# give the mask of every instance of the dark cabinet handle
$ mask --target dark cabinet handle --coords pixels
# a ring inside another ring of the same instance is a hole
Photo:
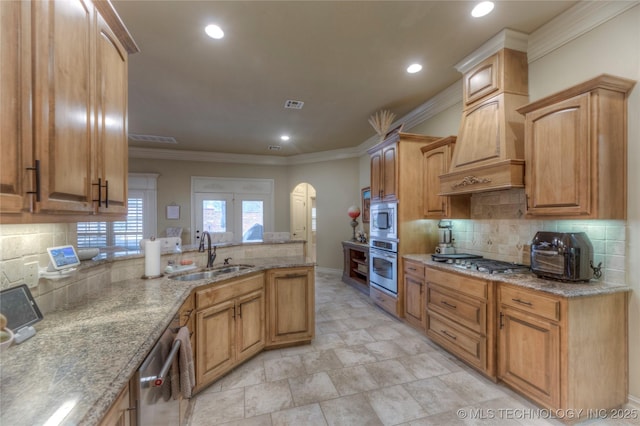
[[[98,200],[94,199],[91,201],[96,202],[97,200],[98,204],[98,208],[102,206],[102,196],[101,198],[102,192],[101,190],[102,186],[102,182],[101,178],[98,178],[98,180],[97,184],[95,183],[92,184],[92,186],[97,186],[98,188]]]
[[[37,202],[41,202],[41,186],[40,181],[41,183],[40,174],[40,160],[35,160],[35,163],[34,167],[27,167],[26,169],[30,171],[34,171],[35,173],[35,191],[27,191],[27,194],[34,194]]]
[[[441,333],[450,338],[454,340],[457,340],[457,338],[456,336],[449,333],[445,330],[441,330]]]
[[[531,302],[525,301],[522,300],[518,298],[519,299],[513,299],[512,297],[512,301],[528,306],[533,306],[533,304]]]
[[[109,206],[109,185],[108,180],[105,180],[105,207],[108,208]]]
[[[452,309],[457,309],[457,306],[449,303],[446,301],[441,301],[441,305],[442,304]]]
[[[105,185],[102,185],[102,179],[98,177],[98,181],[97,183],[93,183],[92,186],[97,186],[98,188],[98,200],[94,199],[91,201],[98,202],[98,207],[102,207],[102,188],[105,188],[105,207],[108,208],[108,181],[105,181]]]

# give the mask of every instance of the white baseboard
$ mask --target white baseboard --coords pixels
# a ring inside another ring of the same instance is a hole
[[[640,411],[640,397],[637,397],[632,395],[628,395],[628,401],[625,407],[638,410]]]

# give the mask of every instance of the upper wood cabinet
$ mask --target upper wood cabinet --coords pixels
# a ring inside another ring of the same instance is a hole
[[[416,134],[395,132],[380,143],[368,150],[371,162],[371,202],[391,202],[398,201],[401,197],[401,193],[406,187],[420,188],[422,183],[419,168],[419,157],[414,157],[420,154],[420,145],[438,140],[440,138]],[[414,163],[418,164],[418,169],[411,167]]]
[[[454,135],[431,143],[421,148],[423,155],[423,187],[424,195],[423,199],[424,215],[427,218],[469,218],[470,214],[470,195],[462,195],[454,197],[439,195],[440,191],[440,176],[448,171],[456,139]]]
[[[0,213],[18,215],[27,205],[27,201],[30,197],[27,193],[31,187],[27,171],[22,165],[31,163],[31,129],[29,115],[31,86],[30,35],[29,30],[32,5],[28,2],[0,1],[0,77],[0,163]]]
[[[128,66],[128,54],[102,16],[98,15],[97,19],[98,29],[98,37],[96,43],[97,52],[96,123],[96,131],[93,182],[103,184],[106,190],[98,207],[99,214],[127,214],[127,188],[128,160],[127,126],[128,86],[127,76]]]
[[[2,73],[3,105],[5,111],[4,88],[14,82],[21,96],[15,110],[8,108],[10,116],[6,121],[13,123],[6,132],[11,132],[6,140],[3,124],[2,148],[16,159],[16,170],[3,171],[2,197],[12,199],[10,204],[2,203],[2,222],[74,221],[87,214],[114,215],[114,219],[126,216],[127,181],[127,54],[138,51],[109,3],[84,0],[54,0],[28,3],[20,6],[21,18],[2,26],[2,41],[17,34],[22,34],[21,44],[6,52],[9,57],[10,70],[22,69],[19,80],[9,71]],[[18,5],[2,3],[3,16],[10,12],[15,16]],[[17,209],[17,196],[11,194],[20,186],[21,207]],[[24,129],[34,129],[31,135]],[[3,69],[5,51],[3,46]]]
[[[478,64],[466,73],[463,78],[463,96],[466,108],[476,103],[483,100],[499,92],[504,92],[524,95],[528,95],[528,74],[527,69],[528,65],[526,53],[510,49],[502,49]]]
[[[525,115],[525,144],[527,215],[540,216],[591,219],[626,219],[627,167],[627,113],[626,104],[627,94],[634,85],[634,81],[602,74],[598,77],[522,107],[517,111]]]
[[[376,151],[371,153],[371,202],[384,201],[393,201],[397,200],[397,172],[396,163],[397,141],[380,147]]]

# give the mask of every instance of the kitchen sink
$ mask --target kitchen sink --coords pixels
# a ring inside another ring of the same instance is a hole
[[[215,268],[197,272],[193,272],[169,277],[171,279],[181,281],[195,281],[205,279],[215,278],[219,276],[231,273],[238,272],[249,269],[253,268],[253,265],[238,264],[240,265],[228,265],[220,266]]]

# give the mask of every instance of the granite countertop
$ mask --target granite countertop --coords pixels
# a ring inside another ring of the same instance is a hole
[[[35,336],[19,345],[14,345],[0,352],[0,425],[42,425],[58,412],[63,412],[59,425],[94,425],[98,424],[121,390],[146,356],[192,290],[199,286],[267,269],[315,265],[307,259],[300,256],[243,261],[255,266],[247,270],[223,275],[214,279],[184,282],[163,277],[149,280],[135,279],[113,283],[97,298],[74,308],[47,314],[42,321],[35,325],[37,332]]]
[[[411,260],[421,262],[427,266],[445,271],[454,272],[471,276],[482,279],[506,283],[568,298],[573,297],[579,297],[613,293],[631,291],[628,286],[603,282],[595,280],[588,282],[575,283],[563,282],[538,278],[535,274],[531,273],[498,274],[488,275],[487,273],[464,269],[446,263],[431,261],[431,254],[409,254],[402,257]]]

